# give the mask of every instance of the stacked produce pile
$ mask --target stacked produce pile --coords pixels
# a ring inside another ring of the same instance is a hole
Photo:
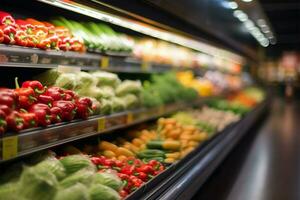
[[[85,52],[85,47],[82,38],[76,36],[71,33],[69,29],[64,26],[55,26],[48,22],[41,22],[35,19],[30,18],[26,19],[19,19],[15,20],[10,14],[2,11],[0,11],[0,43],[23,46],[26,47],[34,47],[42,49],[50,49],[68,51],[72,51]]]
[[[143,85],[144,86],[144,90],[142,92],[142,99],[144,106],[149,107],[159,106],[165,104],[171,103],[173,102],[182,100],[183,101],[188,101],[195,100],[198,96],[197,91],[189,86],[185,86],[178,81],[176,77],[176,73],[171,72],[160,75],[153,75],[150,80],[151,81],[145,81]]]
[[[211,96],[215,94],[215,85],[209,80],[201,78],[196,78],[193,73],[192,71],[185,71],[183,72],[177,72],[176,77],[177,75],[177,78],[184,86],[193,88],[197,91],[200,96]]]
[[[93,102],[101,107],[101,109],[98,109],[96,114],[107,114],[121,111],[127,109],[131,109],[139,107],[141,104],[141,99],[140,94],[143,88],[140,81],[133,81],[129,80],[121,81],[117,75],[112,73],[100,71],[96,71],[91,73],[84,72],[68,73],[60,73],[57,69],[53,69],[42,74],[37,78],[47,86],[52,86],[54,85],[66,89],[70,89],[75,91],[78,95],[83,97],[87,96],[91,98]]]
[[[226,99],[215,99],[209,102],[209,106],[220,110],[226,110],[231,111],[237,114],[243,115],[250,111],[251,109],[259,103],[265,98],[265,94],[261,89],[253,87],[252,87],[245,89],[234,94],[230,96]]]
[[[136,57],[142,60],[156,63],[172,65],[172,66],[181,67],[190,67],[188,68],[195,66],[196,53],[193,51],[187,48],[176,45],[163,41],[147,38],[143,39],[137,40],[136,44],[134,47],[134,52],[133,52]]]
[[[44,126],[65,121],[70,121],[76,118],[82,119],[86,119],[96,111],[96,106],[89,97],[79,97],[74,91],[65,89],[58,87],[45,87],[38,81],[24,81],[20,88],[16,77],[16,89],[0,88],[0,133],[2,134],[6,132],[6,130],[19,132],[24,129],[40,126]]]
[[[121,52],[131,52],[134,44],[133,40],[127,36],[122,34],[117,33],[110,27],[106,25],[101,23],[87,22],[78,22],[66,19],[62,17],[52,20],[52,23],[57,26],[63,27],[67,27],[76,37],[83,39],[85,45],[88,49],[90,51],[104,52],[108,51]]]
[[[36,200],[40,199],[47,200],[64,200],[68,199],[73,200],[116,200],[121,199],[119,192],[121,193],[124,184],[115,171],[111,170],[108,171],[98,170],[88,156],[80,155],[72,155],[70,156],[63,157],[58,160],[54,157],[49,157],[33,166],[24,166],[20,176],[13,175],[14,178],[5,183],[0,186],[0,198],[8,200]]]

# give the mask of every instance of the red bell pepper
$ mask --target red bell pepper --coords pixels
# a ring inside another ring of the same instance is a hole
[[[0,105],[0,110],[2,111],[7,115],[9,115],[12,111],[12,110],[9,106],[5,105]]]
[[[43,94],[45,91],[45,87],[41,84],[42,83],[36,80],[32,80],[34,81],[26,81],[22,83],[22,88],[32,88],[37,95]]]
[[[52,107],[51,109],[50,107],[51,117],[51,122],[54,123],[58,123],[62,121],[62,109],[58,107]]]
[[[18,103],[18,96],[16,92],[14,90],[5,88],[0,88],[0,105],[5,105],[12,109],[15,109]]]
[[[38,123],[37,121],[38,121],[35,113],[28,113],[26,110],[22,109],[20,113],[20,116],[23,118],[24,122],[24,128],[30,128],[35,127],[39,124]]]
[[[1,44],[4,40],[4,32],[1,28],[0,30],[0,42]]]
[[[28,41],[27,46],[30,47],[36,47],[39,41],[38,40],[36,36],[34,35],[28,35]]]
[[[28,111],[35,114],[37,118],[38,125],[45,126],[50,125],[51,123],[51,112],[49,107],[48,106],[48,105],[40,103],[38,103],[31,106]]]
[[[64,100],[66,100],[70,99],[71,96],[71,100],[75,100],[78,99],[78,96],[74,91],[70,90],[64,90],[64,94],[67,96],[68,94],[68,97],[64,97],[63,101]]]
[[[55,50],[59,50],[59,48],[60,38],[56,35],[55,34],[50,36],[46,39],[49,39],[50,41],[50,48]]]
[[[13,25],[15,24],[15,20],[14,19],[10,14],[6,12],[0,11],[0,25]]]
[[[0,110],[0,134],[2,134],[6,132],[7,128],[6,116],[7,116],[5,112],[2,110]]]
[[[24,20],[18,19],[17,18],[16,23],[20,28],[21,30],[25,31],[28,35],[32,35],[35,27],[31,24]]]
[[[70,41],[71,47],[71,49],[72,51],[83,52],[85,51],[85,47],[83,41],[79,40],[78,38],[72,37]]]
[[[143,172],[147,174],[152,174],[154,171],[153,167],[150,165],[144,164],[146,165],[141,166],[135,170],[138,172]]]
[[[65,96],[64,91],[62,88],[56,87],[50,87],[46,90],[45,95],[51,96],[54,100],[55,101],[62,100],[64,97]]]
[[[143,183],[143,181],[137,177],[132,175],[130,177],[131,182],[132,182],[134,187],[132,188],[136,189],[140,187],[141,187],[141,186]]]
[[[38,102],[41,103],[48,105],[50,107],[52,107],[52,104],[54,100],[51,96],[43,95],[44,94],[38,96]]]
[[[77,110],[76,116],[79,118],[86,119],[93,114],[93,108],[92,110],[93,103],[91,99],[87,97],[82,97],[80,98],[75,102]]]
[[[3,31],[4,35],[4,38],[3,43],[8,44],[15,44],[16,41],[15,40],[16,31],[17,31],[15,27],[11,25],[6,26],[2,25],[1,27],[0,25],[0,29]]]
[[[22,46],[26,47],[28,44],[28,36],[25,31],[21,30],[17,30],[15,36],[16,45]]]
[[[9,129],[14,131],[18,131],[17,132],[22,130],[23,128],[24,130],[24,120],[21,116],[19,112],[15,111],[12,111],[7,117],[6,115],[6,120],[8,128]]]
[[[62,39],[66,37],[69,37],[69,39],[72,35],[69,29],[65,27],[61,26],[57,26],[56,28],[55,26],[55,31],[56,35]]]
[[[43,23],[46,28],[47,26],[48,32],[48,36],[50,34],[51,35],[56,34],[55,30],[55,26],[52,24],[48,22],[43,21],[42,23]]]
[[[124,199],[128,196],[128,192],[127,192],[123,189],[119,191],[119,194],[122,199]]]
[[[44,32],[42,33],[40,32],[39,34],[43,34],[41,35],[40,36],[46,37],[48,32],[48,28],[41,22],[32,18],[27,18],[26,21],[27,22],[33,25],[35,28],[36,33],[38,33],[40,31]]]
[[[149,179],[147,174],[143,172],[139,172],[137,175],[139,179],[140,179],[145,182],[149,180],[147,179]]]
[[[49,38],[45,38],[40,40],[39,41],[36,46],[36,47],[44,50],[51,49],[51,40]]]
[[[129,165],[124,166],[122,169],[121,167],[120,173],[122,173],[128,175],[133,175],[133,174],[135,170],[135,166],[131,165],[133,166]]]
[[[54,101],[53,103],[53,107],[57,107],[61,108],[62,112],[62,120],[65,121],[70,121],[74,119],[76,112],[76,107],[74,103],[70,101],[60,100],[58,101]]]
[[[33,89],[31,88],[20,88],[18,83],[18,79],[16,76],[15,81],[16,88],[15,91],[19,97],[19,107],[22,108],[27,108],[34,104],[37,100],[35,97],[35,94]]]
[[[71,44],[71,38],[69,37],[63,37],[60,39],[59,48],[64,51],[68,51],[72,49]]]

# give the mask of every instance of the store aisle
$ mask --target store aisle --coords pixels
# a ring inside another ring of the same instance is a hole
[[[229,156],[208,180],[198,192],[195,196],[194,200],[270,200],[293,200],[300,199],[300,102],[285,103],[281,100],[277,99],[273,102],[271,111],[267,118],[259,127],[253,128],[234,150],[229,155]]]

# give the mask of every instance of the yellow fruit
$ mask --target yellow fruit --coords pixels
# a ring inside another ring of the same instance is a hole
[[[171,158],[167,158],[163,161],[166,163],[170,163],[170,164],[175,162],[175,159]]]
[[[110,158],[112,158],[116,156],[116,154],[112,151],[108,150],[104,150],[106,151],[102,151],[104,152],[102,153],[105,157]]]
[[[123,155],[127,157],[133,157],[134,155],[131,151],[123,147],[119,147],[117,150],[117,154],[118,156]]]
[[[115,144],[105,141],[101,141],[98,145],[99,150],[109,150],[115,152],[116,152],[118,148]]]
[[[138,138],[136,138],[132,140],[132,142],[135,146],[140,147],[143,143],[144,145],[144,141]]]
[[[127,157],[123,155],[121,155],[116,158],[121,161],[122,161],[126,159],[127,159]]]

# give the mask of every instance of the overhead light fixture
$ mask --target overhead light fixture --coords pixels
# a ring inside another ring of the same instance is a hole
[[[248,15],[242,11],[240,10],[235,10],[233,13],[233,15],[237,18],[242,22],[244,22],[248,20]]]
[[[238,4],[236,2],[232,1],[231,2],[227,2],[228,7],[231,9],[237,9],[238,8]]]
[[[252,2],[252,0],[243,0],[241,1],[246,2],[249,3],[247,2]]]

